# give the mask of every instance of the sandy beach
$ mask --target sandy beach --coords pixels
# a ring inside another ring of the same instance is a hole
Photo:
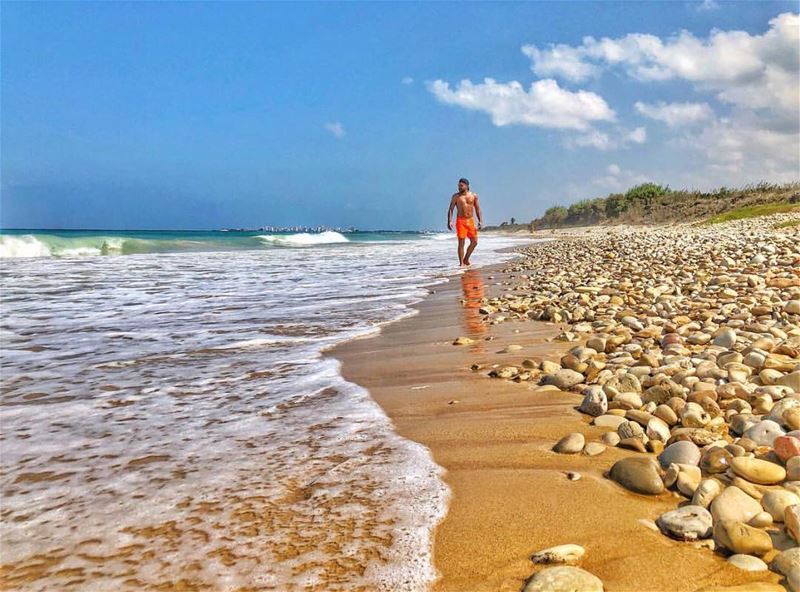
[[[627,491],[606,476],[616,461],[643,454],[611,445],[599,456],[556,454],[551,448],[564,435],[580,431],[587,441],[596,441],[609,429],[591,425],[592,417],[578,412],[583,395],[537,384],[540,372],[517,382],[486,378],[488,369],[531,359],[540,367],[543,360],[558,363],[563,354],[581,343],[554,340],[568,328],[568,324],[508,318],[496,323],[480,307],[508,291],[514,264],[471,270],[447,283],[418,306],[418,315],[386,327],[378,336],[342,344],[329,353],[342,361],[344,377],[365,387],[391,418],[400,435],[430,447],[435,461],[446,469],[445,480],[452,492],[449,511],[435,532],[434,561],[441,576],[433,588],[439,591],[520,590],[531,575],[541,570],[529,557],[538,550],[569,543],[583,546],[587,552],[578,565],[602,580],[605,591],[691,591],[733,586],[738,590],[783,590],[781,575],[770,571],[744,571],[725,560],[728,553],[713,552],[713,539],[682,543],[663,535],[654,523],[662,513],[676,509],[686,497],[668,489],[657,495],[640,495]],[[461,335],[473,339],[472,344],[457,346],[452,341]],[[764,557],[768,561],[777,554],[778,547]],[[527,264],[536,265],[529,253]],[[581,476],[571,481],[570,472]]]

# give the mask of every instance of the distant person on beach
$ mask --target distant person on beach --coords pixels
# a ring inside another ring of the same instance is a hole
[[[482,226],[482,218],[478,195],[469,190],[469,181],[465,178],[461,178],[458,183],[458,192],[452,195],[447,217],[447,230],[452,230],[451,218],[454,209],[457,209],[456,230],[458,241],[458,257],[460,266],[469,266],[471,256],[478,243],[477,232]],[[465,255],[464,246],[466,237],[470,239],[470,243]],[[475,213],[477,215],[478,223],[476,228],[474,220]]]

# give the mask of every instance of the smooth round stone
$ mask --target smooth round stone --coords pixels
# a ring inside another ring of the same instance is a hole
[[[657,526],[666,535],[677,540],[688,541],[709,538],[712,533],[712,516],[705,508],[695,505],[689,505],[663,513],[656,521]]]
[[[664,483],[661,477],[659,467],[651,458],[629,457],[617,461],[612,467],[609,474],[610,478],[630,491],[647,495],[654,495],[664,492]]]
[[[791,397],[787,397],[777,401],[766,418],[779,424],[784,421],[784,414],[791,409],[800,408],[800,400]],[[764,382],[765,385],[770,383]]]
[[[737,554],[744,554],[762,556],[772,550],[773,546],[771,538],[765,531],[749,526],[744,523],[732,520],[714,522],[713,532],[714,538],[717,544]]]
[[[538,551],[532,555],[531,559],[534,563],[541,564],[564,563],[576,562],[582,558],[586,552],[584,548],[578,545],[572,544],[564,544]]]
[[[748,522],[757,514],[763,511],[759,502],[748,495],[736,486],[729,486],[720,493],[711,503],[710,510],[715,523],[719,521],[732,521]]]
[[[785,507],[784,519],[784,523],[788,534],[793,538],[796,543],[800,543],[800,506],[796,505]]]
[[[571,433],[559,440],[553,448],[554,451],[561,454],[577,454],[583,450],[585,443],[585,438],[583,434],[579,433]]]
[[[776,455],[784,462],[789,460],[790,458],[800,456],[800,439],[789,435],[785,436],[780,436],[773,441],[773,447]]]
[[[614,403],[621,408],[626,410],[633,409],[639,409],[643,404],[640,394],[629,392],[623,392],[616,395],[613,399]]]
[[[603,585],[601,580],[592,574],[578,567],[564,566],[558,566],[544,569],[533,576],[523,588],[523,592],[603,592]]]
[[[597,385],[592,385],[583,390],[584,398],[578,410],[584,413],[596,417],[605,413],[608,409],[608,402],[607,397],[601,386]]]
[[[760,559],[751,555],[740,554],[736,554],[729,557],[727,561],[731,564],[740,569],[747,571],[765,571],[769,568],[766,563]]]
[[[667,446],[663,452],[659,455],[659,461],[662,467],[666,468],[671,464],[681,464],[696,465],[700,462],[701,454],[699,448],[692,442],[686,440],[675,442]]]
[[[758,528],[764,528],[769,526],[773,524],[773,519],[769,512],[764,511],[760,512],[748,521],[748,525]]]
[[[603,443],[610,447],[614,447],[618,445],[620,441],[619,435],[615,432],[606,432],[600,437]]]
[[[585,377],[580,373],[569,369],[560,369],[554,373],[543,376],[541,383],[543,385],[551,385],[555,386],[561,390],[567,390],[574,386],[583,382]]]
[[[729,350],[737,341],[737,334],[732,328],[724,328],[717,332],[713,340],[713,345],[722,347]]]
[[[474,340],[468,337],[464,336],[460,336],[453,341],[453,345],[468,345],[474,343]]]
[[[783,490],[772,490],[765,493],[761,500],[761,504],[765,511],[769,513],[772,517],[773,521],[778,522],[783,522],[786,507],[800,504],[800,497],[791,492]]]
[[[793,392],[800,393],[800,371],[795,371],[782,377],[776,381],[776,384],[782,385],[791,388]]]
[[[705,451],[702,456],[699,463],[700,468],[705,472],[711,474],[716,474],[725,472],[730,466],[730,462],[734,457],[729,451],[724,448],[716,446]]]
[[[656,417],[652,417],[647,423],[647,426],[645,432],[648,438],[665,442],[670,438],[670,428],[664,421]]]
[[[591,423],[596,426],[603,427],[611,428],[615,430],[619,427],[619,425],[627,421],[624,417],[613,415],[606,414],[596,417]]]
[[[519,345],[514,344],[506,346],[501,353],[511,353],[519,351],[523,349],[523,347]]]
[[[735,474],[753,483],[764,485],[768,485],[780,483],[786,478],[786,472],[784,468],[779,465],[768,461],[747,457],[738,457],[731,460],[731,467]]]
[[[606,449],[605,445],[598,442],[591,442],[586,444],[583,450],[583,453],[588,456],[596,456],[603,453]]]
[[[784,305],[783,311],[788,314],[792,314],[799,315],[800,313],[800,300],[790,300]]]
[[[800,457],[793,457],[787,460],[786,463],[787,479],[794,481],[800,480]]]
[[[720,482],[715,479],[703,479],[695,490],[692,499],[691,504],[705,508],[708,508],[715,498],[721,493],[722,489]]]
[[[800,547],[795,547],[782,551],[773,558],[771,565],[772,570],[785,576],[792,571],[796,570],[800,570]]]
[[[674,426],[678,421],[678,417],[674,410],[672,410],[668,405],[662,404],[657,406],[656,410],[654,411],[653,415],[666,423],[670,426]]]
[[[786,434],[779,424],[769,419],[763,420],[749,428],[743,433],[743,437],[752,440],[761,446],[772,446],[775,439]]]

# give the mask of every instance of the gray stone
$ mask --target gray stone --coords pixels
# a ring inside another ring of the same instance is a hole
[[[580,568],[568,566],[561,566],[544,569],[536,574],[527,582],[522,592],[603,592],[604,588],[601,580],[592,574]]]
[[[667,468],[671,463],[693,465],[698,465],[701,457],[700,449],[692,442],[683,440],[673,443],[666,447],[662,453],[658,457],[662,467]]]
[[[664,534],[678,540],[688,541],[709,538],[712,533],[712,516],[705,508],[695,505],[688,505],[664,513],[657,519],[656,524]]]
[[[531,558],[534,563],[541,564],[564,563],[577,562],[584,556],[586,552],[584,548],[578,545],[572,544],[564,544],[542,550],[533,554]]]
[[[774,421],[768,420],[763,420],[749,428],[744,432],[743,437],[751,439],[759,445],[764,446],[772,446],[777,437],[785,435],[784,431],[779,424]]]
[[[584,398],[579,408],[579,411],[595,417],[602,415],[608,410],[608,402],[607,397],[601,386],[597,385],[592,385],[583,390]]]
[[[543,376],[541,383],[543,385],[551,385],[555,386],[561,390],[567,390],[574,386],[583,382],[584,378],[582,374],[573,370],[567,369],[560,369],[554,373]]]

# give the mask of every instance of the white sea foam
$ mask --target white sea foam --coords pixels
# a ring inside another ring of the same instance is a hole
[[[51,251],[47,245],[32,235],[21,235],[17,236],[3,235],[0,238],[0,258],[14,258],[47,257],[51,256]]]
[[[258,238],[266,243],[281,246],[309,246],[329,244],[345,243],[350,242],[349,239],[340,233],[333,231],[327,231],[319,233],[301,233],[285,235],[258,235]]]
[[[352,250],[313,244],[305,249],[265,249],[230,252],[83,259],[13,259],[0,266],[4,295],[0,356],[4,377],[0,422],[3,426],[2,484],[5,515],[0,527],[8,578],[24,572],[43,554],[57,559],[27,590],[70,590],[71,568],[94,574],[84,589],[126,591],[123,576],[151,588],[183,579],[201,589],[226,591],[248,586],[300,591],[304,583],[319,590],[424,590],[434,578],[430,533],[447,508],[447,491],[427,449],[397,436],[388,418],[363,389],[342,379],[337,361],[321,357],[322,351],[341,341],[373,332],[381,324],[411,313],[407,306],[425,296],[425,287],[454,272],[452,245],[438,241],[387,241]],[[476,262],[497,260],[487,239]]]

